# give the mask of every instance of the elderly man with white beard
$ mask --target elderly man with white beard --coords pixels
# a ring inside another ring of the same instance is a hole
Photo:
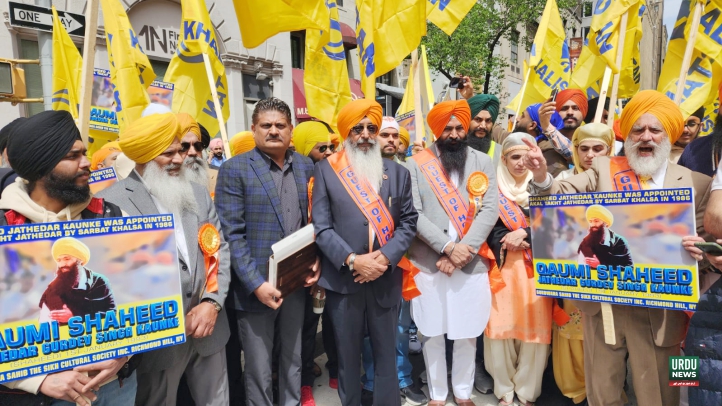
[[[187,180],[205,186],[211,194],[215,189],[215,184],[210,185],[210,179],[208,171],[209,166],[207,162],[203,157],[203,143],[201,139],[201,131],[200,126],[193,117],[185,113],[178,113],[177,116],[180,127],[181,141],[181,149],[187,151],[184,161],[185,168],[184,175]]]
[[[373,404],[378,405],[400,405],[400,392],[396,366],[396,334],[402,289],[402,271],[397,266],[415,237],[418,214],[414,208],[409,171],[391,160],[382,158],[378,136],[382,119],[382,107],[373,100],[363,99],[350,102],[338,114],[339,135],[345,137],[344,150],[318,163],[314,169],[314,183],[312,191],[312,214],[317,244],[323,256],[321,274],[318,285],[326,289],[328,307],[338,348],[339,370],[338,390],[342,406],[357,406],[361,404],[360,365],[361,346],[365,328],[368,332],[373,350],[374,372]]]
[[[709,195],[710,178],[668,161],[671,146],[683,132],[684,119],[678,107],[668,98],[658,91],[646,90],[635,95],[626,106],[620,118],[620,128],[625,140],[625,157],[597,156],[589,170],[561,181],[553,180],[546,170],[546,161],[537,145],[527,144],[531,149],[525,158],[525,164],[535,175],[529,187],[530,193],[540,195],[690,187],[694,189],[698,234],[703,234],[703,218]],[[669,356],[680,356],[680,344],[684,338],[688,316],[682,311],[618,305],[611,305],[616,345],[605,344],[603,321],[600,304],[593,302],[574,302],[584,314],[582,321],[584,338],[584,361],[587,396],[590,405],[621,406],[623,402],[623,388],[626,372],[626,355],[629,354],[634,388],[640,406],[678,405],[680,396],[679,388],[668,386]],[[683,237],[682,245],[697,262],[703,259],[702,252],[694,246],[694,242],[705,240],[696,235]]]
[[[226,406],[229,402],[225,349],[229,336],[228,320],[223,306],[230,284],[230,256],[227,243],[219,232],[220,222],[206,187],[188,181],[185,175],[187,168],[183,163],[188,151],[181,142],[181,127],[176,113],[151,114],[137,120],[120,133],[120,145],[126,155],[137,164],[129,176],[99,194],[109,202],[113,202],[130,216],[173,213],[175,221],[175,234],[178,253],[187,341],[183,344],[146,353],[138,371],[138,388],[136,404],[176,406],[177,390],[181,378],[184,374],[195,404]],[[206,257],[218,255],[218,269],[206,270]],[[220,241],[216,247],[210,247],[204,243],[209,240]]]

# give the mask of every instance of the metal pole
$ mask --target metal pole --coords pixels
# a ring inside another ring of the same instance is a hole
[[[38,31],[38,41],[39,55],[44,104],[45,110],[52,110],[52,79],[53,75],[52,58],[52,33]],[[52,6],[51,0],[35,0],[36,5],[48,8]]]

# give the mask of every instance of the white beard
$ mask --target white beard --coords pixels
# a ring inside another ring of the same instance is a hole
[[[149,189],[151,194],[168,210],[179,218],[185,210],[193,213],[197,213],[198,207],[194,197],[192,186],[185,175],[186,169],[182,164],[179,176],[170,176],[166,170],[173,167],[173,165],[169,165],[163,168],[154,161],[150,161],[146,166],[142,176]]]
[[[374,139],[367,142],[372,143],[372,147],[365,151],[360,150],[348,137],[344,143],[344,146],[349,162],[353,168],[355,176],[361,181],[365,179],[378,193],[381,187],[383,174],[383,160],[380,146]]]
[[[187,180],[201,185],[208,188],[209,183],[209,179],[207,171],[208,167],[207,161],[200,157],[195,158],[188,156],[184,161],[184,175]]]
[[[663,137],[661,144],[647,143],[640,141],[635,143],[629,138],[625,141],[624,148],[628,163],[631,169],[640,177],[651,177],[664,163],[669,157],[671,150],[671,143],[668,137]],[[640,157],[638,151],[641,146],[652,146],[654,149],[652,157]]]

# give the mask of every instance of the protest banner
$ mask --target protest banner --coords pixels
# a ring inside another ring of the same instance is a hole
[[[89,185],[91,193],[96,194],[112,185],[118,181],[117,176],[114,167],[109,167],[96,170],[91,172],[89,180]]]
[[[173,215],[160,215],[7,226],[0,228],[0,316],[0,383],[58,371],[183,343],[186,339]]]
[[[682,247],[682,237],[696,232],[692,188],[672,189],[573,194],[530,197],[532,232],[532,248],[534,255],[534,275],[536,282],[536,294],[540,296],[657,308],[694,311],[699,298],[697,263]]]

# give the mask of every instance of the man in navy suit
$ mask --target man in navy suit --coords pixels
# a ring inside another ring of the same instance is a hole
[[[402,289],[402,270],[396,267],[416,234],[416,223],[418,216],[413,204],[410,175],[406,169],[392,161],[382,159],[377,137],[382,119],[382,107],[374,100],[355,100],[341,110],[338,117],[339,134],[345,137],[344,150],[317,164],[314,171],[312,212],[317,244],[322,252],[322,270],[319,285],[325,288],[327,293],[327,305],[333,324],[336,341],[344,344],[339,346],[339,395],[344,406],[358,406],[361,402],[360,369],[360,357],[365,325],[372,343],[375,368],[374,406],[400,406],[400,401],[395,354],[397,321]]]
[[[301,379],[301,334],[304,317],[305,290],[301,289],[285,297],[269,283],[267,261],[272,253],[271,245],[298,230],[308,223],[308,182],[313,172],[313,162],[308,158],[289,150],[292,130],[290,107],[276,97],[257,102],[252,117],[252,127],[256,148],[226,161],[220,170],[217,181],[215,200],[223,231],[230,248],[232,273],[231,284],[232,305],[236,309],[238,329],[245,355],[245,384],[248,405],[272,406],[271,369],[272,348],[275,334],[280,334],[279,391],[278,405],[296,405],[300,403]],[[309,287],[318,280],[319,265],[315,264],[313,273],[306,281]]]

